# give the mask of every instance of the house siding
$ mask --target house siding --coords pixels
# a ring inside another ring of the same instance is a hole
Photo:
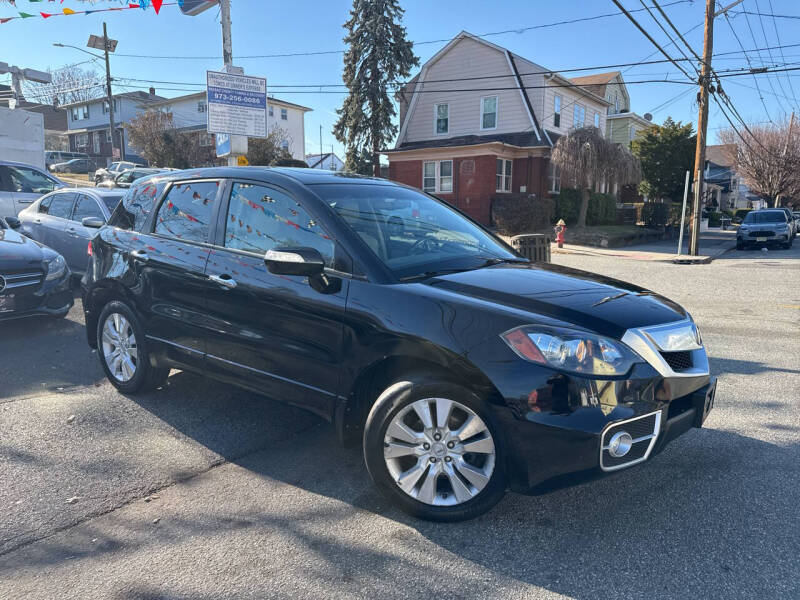
[[[601,132],[606,132],[606,105],[572,90],[569,86],[549,83],[544,91],[544,107],[542,119],[544,126],[548,129],[563,135],[575,126],[574,119],[574,108],[577,103],[585,107],[585,125],[590,126],[594,124],[594,112],[599,114]],[[555,95],[561,95],[561,115],[560,126],[556,127],[554,123],[555,111]]]
[[[480,99],[484,96],[498,96],[498,111],[497,128],[485,131],[495,134],[525,131],[532,128],[527,111],[516,85],[513,75],[504,52],[468,38],[460,40],[444,55],[426,68],[425,81],[419,88],[425,93],[418,93],[410,114],[405,136],[400,142],[412,142],[433,139],[443,139],[480,132]],[[434,127],[434,104],[447,103],[449,107],[449,130],[447,134],[436,135]],[[481,92],[469,91],[477,87],[506,87],[515,89]],[[479,76],[493,76],[487,80],[468,80]],[[440,80],[454,80],[437,83]],[[501,78],[496,75],[508,75]]]

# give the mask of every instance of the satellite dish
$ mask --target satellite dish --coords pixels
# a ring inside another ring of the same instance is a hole
[[[650,113],[645,113],[644,115],[644,119],[648,121],[652,121],[653,117],[654,116]]]

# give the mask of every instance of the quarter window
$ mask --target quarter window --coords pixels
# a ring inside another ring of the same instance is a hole
[[[263,255],[266,251],[279,246],[315,248],[321,253],[328,267],[333,264],[334,244],[332,240],[316,219],[309,215],[301,205],[288,195],[275,189],[263,186],[244,183],[233,183],[226,222],[224,243],[225,247]]]
[[[512,160],[497,159],[496,164],[497,168],[496,173],[496,191],[501,192],[510,192],[512,188]]]
[[[219,182],[186,182],[174,185],[169,191],[159,209],[156,220],[155,233],[171,237],[198,242],[206,242],[208,238],[209,225]]]
[[[561,127],[561,111],[562,99],[560,95],[556,94],[554,97],[554,108],[553,123],[554,127]]]
[[[481,99],[481,129],[495,129],[497,126],[497,112],[498,96],[489,96]]]
[[[435,128],[435,134],[447,134],[449,131],[449,105],[445,103],[443,104],[434,104]]]

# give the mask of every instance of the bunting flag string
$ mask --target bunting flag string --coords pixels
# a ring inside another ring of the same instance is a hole
[[[30,18],[38,18],[47,19],[54,17],[80,15],[89,15],[94,13],[123,11],[136,9],[147,10],[152,6],[156,14],[160,14],[161,8],[165,6],[183,6],[184,0],[165,1],[163,0],[139,0],[136,2],[128,2],[124,5],[104,8],[95,8],[84,10],[75,10],[66,7],[62,8],[60,12],[47,12],[41,11],[37,14],[18,10],[18,16],[0,17],[0,25],[7,23],[13,20],[22,20]],[[9,4],[15,8],[19,8],[16,3],[22,0],[0,0],[0,5]],[[54,2],[57,0],[26,0],[30,3]],[[60,5],[65,0],[60,0]],[[207,0],[210,2],[216,1],[214,0]]]

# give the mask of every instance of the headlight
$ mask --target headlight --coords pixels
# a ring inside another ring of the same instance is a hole
[[[501,337],[518,356],[529,361],[550,366],[557,369],[588,375],[616,376],[626,374],[635,363],[644,361],[624,344],[618,341],[578,331],[536,326],[532,325],[518,327],[501,334]]]
[[[60,278],[64,273],[66,269],[66,264],[64,258],[60,255],[59,255],[47,264],[47,271],[45,279],[47,281],[51,281]]]

